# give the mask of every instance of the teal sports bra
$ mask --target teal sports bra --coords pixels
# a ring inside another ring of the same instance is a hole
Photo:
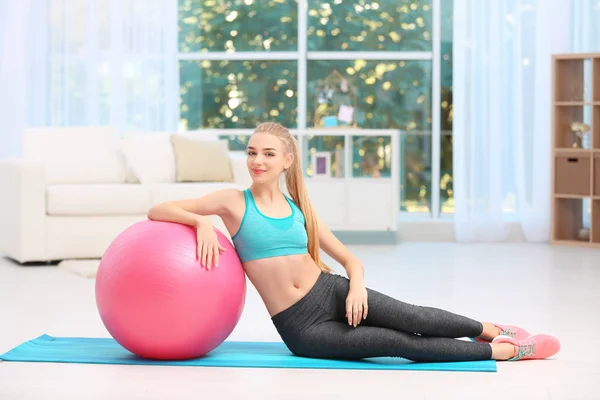
[[[285,197],[291,208],[291,215],[283,218],[274,218],[263,215],[257,207],[250,189],[245,189],[244,193],[246,208],[239,230],[232,238],[233,243],[241,261],[245,262],[265,258],[308,253],[308,238],[305,226],[305,218],[300,209],[286,195]]]

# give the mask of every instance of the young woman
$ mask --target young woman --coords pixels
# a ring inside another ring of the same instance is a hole
[[[247,164],[253,183],[244,191],[230,189],[214,192],[201,198],[163,203],[152,208],[148,214],[149,219],[174,222],[196,227],[199,259],[203,267],[210,268],[218,265],[221,248],[207,215],[219,215],[226,226],[248,277],[259,293],[280,336],[291,352],[299,356],[316,358],[355,359],[386,356],[399,357],[421,362],[450,361],[542,359],[552,356],[560,350],[559,340],[549,335],[531,335],[521,328],[480,322],[439,309],[410,305],[365,287],[363,265],[329,230],[312,207],[304,185],[296,141],[288,130],[276,123],[264,123],[257,127],[247,146]],[[348,278],[337,275],[320,260],[320,248],[347,270]],[[286,185],[291,198],[282,193],[279,184],[281,174],[285,175]],[[464,337],[472,338],[472,342],[455,339]]]

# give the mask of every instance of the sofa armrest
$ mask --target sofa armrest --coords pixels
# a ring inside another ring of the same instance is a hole
[[[246,189],[252,184],[252,180],[248,171],[246,162],[247,158],[246,154],[243,152],[230,152],[229,157],[231,165],[233,171],[233,175],[234,183],[242,189]]]
[[[38,162],[21,159],[5,159],[0,161],[0,252],[21,263],[33,261],[46,261],[45,217],[46,213],[46,177],[44,166]]]

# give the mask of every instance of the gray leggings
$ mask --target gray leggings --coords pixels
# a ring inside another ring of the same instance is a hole
[[[466,361],[489,360],[492,355],[490,344],[454,339],[466,337],[477,337],[482,333],[483,327],[481,323],[468,318],[435,308],[423,307],[407,304],[368,288],[368,316],[355,328],[349,325],[346,317],[345,302],[349,288],[349,280],[339,275],[322,273],[313,287],[305,296],[292,306],[272,317],[272,321],[285,344],[292,353],[300,357],[338,359],[358,359],[376,357],[400,357],[419,362]]]

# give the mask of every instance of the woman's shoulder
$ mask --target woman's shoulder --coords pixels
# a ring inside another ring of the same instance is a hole
[[[224,189],[221,189],[215,192],[221,194],[221,196],[229,197],[242,196],[243,198],[244,194],[245,190],[244,190],[237,188],[228,188]]]
[[[218,191],[220,200],[221,200],[223,205],[230,211],[238,211],[245,208],[245,190],[237,188],[228,188]]]
[[[215,192],[214,193],[221,199],[227,201],[235,201],[240,199],[244,199],[244,192],[246,191],[238,188],[228,188],[226,189],[222,189]]]

